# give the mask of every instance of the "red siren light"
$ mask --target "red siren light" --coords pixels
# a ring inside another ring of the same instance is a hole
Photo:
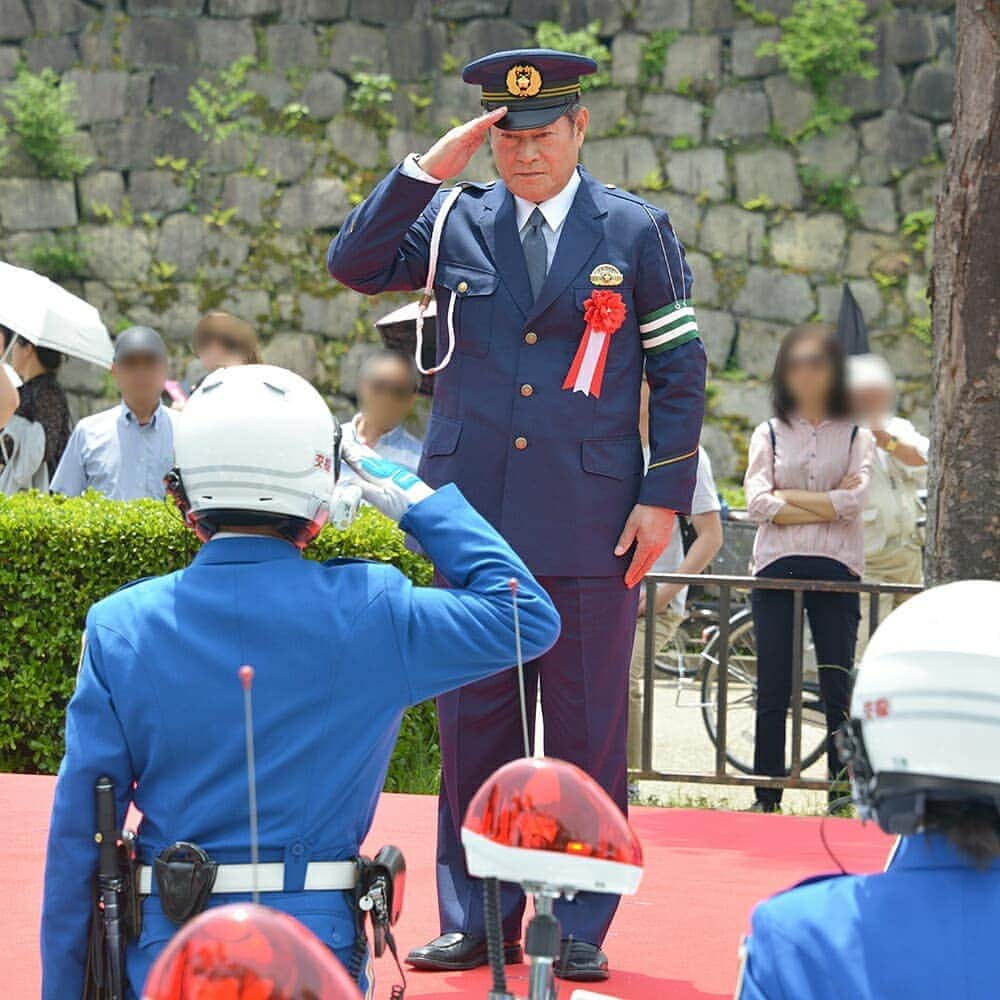
[[[593,779],[571,763],[549,758],[524,758],[503,765],[481,787],[468,807],[461,834],[469,871],[473,876],[554,888],[569,896],[581,891],[634,894],[641,880],[643,860],[640,842],[618,807]]]
[[[232,904],[207,910],[180,929],[160,954],[149,975],[142,994],[143,1000],[361,1000],[361,993],[341,963],[319,939],[290,915],[253,904]]]

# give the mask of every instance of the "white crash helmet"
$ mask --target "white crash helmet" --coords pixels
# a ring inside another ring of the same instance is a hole
[[[874,818],[887,834],[912,834],[921,830],[927,801],[980,801],[1000,808],[1000,582],[976,580],[948,584],[924,591],[891,613],[871,638],[859,667],[853,693],[850,720],[843,725],[839,740],[842,759],[849,767],[854,798],[863,819]]]
[[[298,545],[306,545],[319,531],[328,517],[330,500],[339,470],[340,427],[321,396],[306,380],[288,370],[268,365],[245,365],[220,369],[207,375],[176,420],[174,435],[176,468],[167,476],[167,487],[189,524],[205,540],[222,525],[272,524]]]

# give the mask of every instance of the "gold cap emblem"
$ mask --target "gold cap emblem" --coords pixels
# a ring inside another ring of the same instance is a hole
[[[612,264],[607,263],[599,265],[592,270],[590,277],[591,283],[596,286],[617,286],[622,284],[624,279],[622,272]]]
[[[535,66],[528,64],[518,64],[511,67],[506,76],[506,84],[508,92],[512,95],[521,98],[533,97],[538,94],[542,86],[542,77],[539,71]]]

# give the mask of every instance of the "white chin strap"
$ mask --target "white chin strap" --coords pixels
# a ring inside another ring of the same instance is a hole
[[[457,293],[451,290],[446,317],[446,325],[448,337],[448,348],[445,356],[439,364],[428,369],[423,367],[422,359],[424,314],[434,295],[434,288],[440,243],[447,216],[464,189],[463,184],[458,184],[449,194],[441,206],[434,224],[431,237],[427,277],[417,311],[415,361],[418,371],[423,375],[433,375],[445,369],[451,361],[456,341],[453,319]]]

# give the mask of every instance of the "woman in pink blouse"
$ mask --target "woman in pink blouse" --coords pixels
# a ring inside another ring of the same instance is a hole
[[[753,551],[752,572],[761,577],[840,581],[859,580],[863,571],[863,511],[873,452],[871,433],[849,419],[844,356],[835,334],[823,327],[808,326],[794,329],[780,345],[772,378],[773,418],[759,425],[752,435],[745,484],[748,514],[758,526]],[[757,644],[758,687],[756,713],[755,773],[776,776],[786,775],[785,730],[791,690],[793,609],[791,591],[754,590],[752,604]],[[806,592],[804,602],[816,650],[830,743],[828,757],[831,778],[839,770],[832,736],[848,713],[849,675],[853,662],[859,615],[858,594]],[[757,788],[753,811],[776,812],[781,800],[781,789]]]

